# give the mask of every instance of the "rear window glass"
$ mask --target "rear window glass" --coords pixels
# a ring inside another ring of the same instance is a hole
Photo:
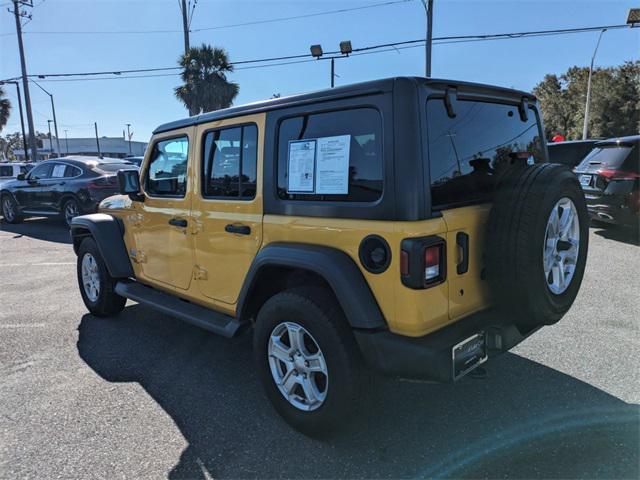
[[[512,105],[461,100],[455,103],[455,118],[449,117],[443,99],[430,99],[427,103],[428,146],[431,182],[432,202],[434,208],[456,205],[477,203],[490,200],[496,180],[501,170],[516,162],[538,163],[544,161],[539,126],[535,110],[529,108],[527,121],[521,120],[517,105]]]
[[[604,146],[595,148],[583,159],[578,168],[587,168],[590,166],[595,166],[612,169],[618,169],[622,167],[632,150],[633,147],[612,145],[613,146]]]
[[[366,202],[373,202],[379,199],[383,189],[382,122],[380,114],[375,108],[357,108],[352,109],[305,115],[286,119],[280,125],[278,141],[278,194],[282,199],[293,200]]]

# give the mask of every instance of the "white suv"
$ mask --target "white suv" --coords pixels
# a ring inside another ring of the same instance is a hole
[[[0,163],[0,184],[10,180],[16,179],[17,176],[21,173],[26,173],[32,168],[34,164],[30,163],[17,163]]]

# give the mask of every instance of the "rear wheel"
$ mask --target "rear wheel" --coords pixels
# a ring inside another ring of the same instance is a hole
[[[97,316],[107,316],[116,314],[123,310],[127,299],[116,294],[114,290],[116,281],[110,276],[105,264],[95,242],[92,238],[85,238],[79,247],[77,261],[77,276],[82,298],[88,310],[93,314]]]
[[[6,222],[12,224],[21,223],[22,219],[21,215],[19,215],[18,210],[16,203],[13,198],[9,195],[5,195],[1,197],[2,214]]]
[[[254,335],[254,355],[260,377],[269,399],[278,413],[293,427],[310,436],[323,436],[344,424],[354,410],[360,396],[361,365],[355,341],[339,308],[313,296],[296,292],[283,292],[272,297],[263,305],[257,316]]]
[[[78,202],[74,199],[69,199],[64,202],[62,208],[62,213],[63,219],[68,227],[70,227],[72,219],[79,215],[80,211],[79,210]]]

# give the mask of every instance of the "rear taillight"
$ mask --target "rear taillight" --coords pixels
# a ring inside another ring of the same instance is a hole
[[[117,182],[116,176],[110,176],[108,177],[101,177],[93,180],[87,184],[87,188],[92,189],[100,189],[113,188],[116,186]]]
[[[443,282],[446,277],[446,247],[445,240],[436,236],[404,239],[401,244],[400,261],[400,266],[401,280],[405,286],[415,289],[425,289]]]
[[[428,283],[438,279],[440,277],[441,255],[443,245],[440,244],[430,246],[425,249],[424,258],[425,263],[424,274],[425,281]]]
[[[640,178],[640,175],[637,173],[613,169],[603,169],[598,171],[597,170],[597,174],[609,180],[634,180]]]

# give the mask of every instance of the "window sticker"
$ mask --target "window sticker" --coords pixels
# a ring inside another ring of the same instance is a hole
[[[60,164],[54,166],[53,171],[51,176],[54,178],[60,178],[64,177],[66,166],[67,165]]]
[[[314,180],[316,156],[316,140],[304,140],[300,141],[289,141],[288,170],[288,181],[287,192],[314,193]]]
[[[318,194],[348,194],[349,174],[349,157],[350,151],[351,135],[340,135],[342,136],[323,137],[317,139],[317,152],[316,185],[315,192]]]

